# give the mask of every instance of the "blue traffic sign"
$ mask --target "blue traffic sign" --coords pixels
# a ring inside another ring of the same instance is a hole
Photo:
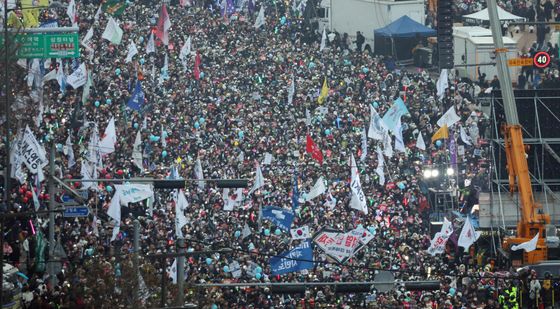
[[[87,217],[89,214],[89,208],[86,206],[69,206],[71,207],[66,206],[63,215],[65,217]]]

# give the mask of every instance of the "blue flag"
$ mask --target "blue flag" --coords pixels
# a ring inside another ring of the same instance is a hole
[[[298,177],[297,170],[295,170],[294,173],[293,185],[292,196],[292,211],[295,211],[299,206],[299,198],[298,181]]]
[[[137,82],[133,93],[127,104],[128,107],[137,111],[140,111],[141,108],[144,103],[144,99],[145,99],[143,90],[142,89],[140,81],[138,80]]]
[[[396,132],[397,124],[400,119],[402,115],[409,114],[409,112],[404,102],[401,98],[395,100],[393,105],[389,108],[385,114],[382,119],[388,129],[393,132]]]
[[[313,259],[313,255],[310,240],[305,240],[307,241],[303,242],[298,246],[291,250],[287,252],[283,253],[276,257],[272,257],[269,261],[273,275],[281,275],[293,272],[302,271],[300,270],[310,269],[314,267]]]
[[[294,216],[293,212],[279,207],[271,206],[266,207],[262,208],[262,219],[266,219],[272,222],[279,228],[285,231],[290,231]]]

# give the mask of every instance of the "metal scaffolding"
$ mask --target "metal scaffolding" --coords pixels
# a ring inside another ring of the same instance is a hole
[[[536,200],[542,204],[544,211],[551,215],[552,224],[559,225],[560,218],[560,93],[556,91],[522,91],[515,92],[515,99],[519,117],[519,121],[523,128],[524,142],[528,147],[526,155],[528,162],[531,181]],[[504,109],[503,100],[496,91],[491,99],[490,112],[491,126],[490,130],[491,152],[492,167],[490,178],[490,204],[492,216],[492,226],[511,227],[512,220],[504,219],[509,211],[510,215],[513,207],[517,218],[519,218],[518,201],[516,194],[510,195],[508,175],[506,168],[506,160],[503,135],[500,128],[504,120]]]

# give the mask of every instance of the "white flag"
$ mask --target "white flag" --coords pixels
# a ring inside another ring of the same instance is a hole
[[[167,273],[168,273],[169,277],[173,278],[172,279],[172,283],[174,284],[177,284],[177,258],[175,258],[173,263],[169,269]]]
[[[88,71],[86,84],[85,85],[83,89],[82,96],[82,103],[85,104],[89,98],[91,87],[93,84],[93,80],[91,71]]]
[[[114,241],[116,238],[120,230],[121,212],[121,194],[120,190],[115,190],[115,192],[112,199],[111,200],[110,205],[107,212],[108,216],[112,218],[115,222],[115,226],[113,227],[113,231],[112,236],[110,241]]]
[[[309,201],[317,197],[326,192],[326,188],[324,180],[322,176],[316,181],[316,182],[310,191],[310,192],[305,195],[305,201]]]
[[[96,215],[93,215],[92,224],[93,233],[95,236],[99,236],[98,224],[98,220]]]
[[[97,11],[96,12],[95,17],[94,15],[94,20],[97,21],[98,21],[100,16],[102,13],[102,8],[103,4],[100,4],[100,5]]]
[[[223,190],[222,197],[224,204],[224,211],[233,211],[234,207],[241,204],[243,197],[243,192],[242,188],[237,188],[234,195],[230,195],[230,189],[228,188],[224,188]]]
[[[261,5],[261,7],[255,22],[254,27],[254,28],[258,29],[259,28],[265,24],[265,16],[264,5]]]
[[[304,240],[310,238],[310,234],[309,227],[307,226],[302,226],[302,227],[291,229],[290,232],[291,236],[293,240]]]
[[[81,42],[81,44],[85,46],[89,46],[89,44],[92,38],[93,38],[94,32],[93,26],[91,27],[90,27],[88,31],[84,37]]]
[[[421,132],[419,132],[418,135],[416,145],[417,148],[421,150],[426,150],[426,145]]]
[[[306,108],[306,113],[305,111],[306,116],[306,120],[305,122],[307,126],[310,126],[312,124],[312,120],[311,115],[309,109]]]
[[[472,145],[470,137],[467,135],[466,131],[462,125],[460,128],[460,136],[462,141],[466,144],[470,146],[471,145]]]
[[[444,222],[443,222],[441,230],[435,234],[427,251],[430,255],[434,256],[444,252],[446,243],[450,236],[453,232],[453,227],[451,222],[444,218]]]
[[[249,192],[248,194],[251,195],[253,192],[262,187],[265,185],[264,178],[259,164],[257,162],[256,165],[256,171],[255,180],[252,188]]]
[[[198,180],[204,179],[204,176],[202,167],[201,163],[200,158],[197,158],[195,165],[195,169],[194,170],[196,179],[200,179]],[[199,189],[203,190],[205,186],[205,182],[203,181],[198,181],[198,185]]]
[[[438,80],[437,81],[436,87],[437,91],[437,96],[438,96],[440,100],[444,97],[445,91],[449,86],[448,79],[448,73],[447,69],[442,69]]]
[[[90,44],[94,34],[94,30],[92,25],[84,37],[81,42],[81,45],[85,47],[89,52],[93,52],[94,51]]]
[[[116,130],[115,125],[115,121],[114,117],[112,117],[109,122],[107,127],[106,128],[104,133],[104,137],[102,139],[99,143],[99,151],[101,155],[104,155],[109,154],[115,151],[115,144],[117,141]]]
[[[536,250],[539,237],[539,233],[537,233],[531,240],[520,244],[511,246],[511,250],[514,251],[515,251],[522,249],[526,251],[524,252],[530,252]]]
[[[324,28],[322,33],[322,37],[320,45],[320,51],[323,51],[326,47],[327,36],[326,33],[326,28]]]
[[[119,45],[121,42],[123,34],[123,30],[119,27],[118,23],[112,18],[114,17],[109,17],[109,20],[105,29],[101,37],[111,42],[112,44]]]
[[[456,114],[454,105],[453,107],[452,105],[449,110],[437,121],[438,127],[443,127],[445,123],[449,129],[450,128],[457,122],[461,120],[461,118]]]
[[[133,150],[132,154],[133,162],[139,169],[143,170],[143,156],[141,146],[142,141],[141,140],[141,133],[140,129],[137,133],[134,144],[133,145]]]
[[[77,12],[76,5],[74,0],[71,0],[68,5],[67,7],[67,11],[66,12],[69,18],[72,23],[72,26],[75,27],[78,25],[77,20]]]
[[[176,201],[175,202],[175,225],[176,237],[179,238],[183,238],[182,227],[184,227],[188,222],[188,221],[184,213],[184,210],[186,210],[188,206],[188,202],[184,194],[183,190],[179,190]]]
[[[329,189],[328,195],[327,193],[327,198],[324,204],[323,205],[328,207],[332,210],[336,206],[337,200],[337,199],[332,196],[332,194]]]
[[[43,76],[43,80],[42,83],[44,84],[49,81],[52,80],[56,80],[57,78],[57,69],[54,69],[50,71],[50,72]]]
[[[358,238],[364,245],[367,245],[374,237],[374,235],[362,226],[354,229],[348,232],[349,234],[354,236]]]
[[[88,160],[82,160],[81,165],[81,175],[83,180],[88,180],[93,179],[92,167],[90,165],[87,161]],[[96,183],[88,181],[84,181],[82,184],[82,187],[87,190],[88,189],[93,186],[96,186]]]
[[[382,119],[377,112],[373,106],[370,106],[370,124],[368,132],[368,137],[377,140],[383,140],[383,136],[384,136],[387,130]]]
[[[249,236],[252,234],[250,233],[252,233],[250,228],[248,224],[246,222],[242,231],[242,239],[244,239]]]
[[[27,125],[24,133],[23,138],[19,144],[19,150],[16,154],[19,158],[20,162],[23,162],[32,174],[37,174],[39,170],[40,170],[48,164],[48,161],[44,147],[38,142],[33,133]]]
[[[351,208],[356,209],[361,211],[367,215],[368,211],[366,198],[362,189],[360,181],[358,168],[353,153],[351,156],[351,187],[352,193],[351,204]]]
[[[128,52],[125,61],[127,63],[131,62],[133,57],[137,54],[138,54],[138,50],[136,45],[134,41],[132,40],[129,45],[128,48]]]
[[[91,132],[90,139],[88,145],[88,161],[95,165],[93,166],[99,167],[102,165],[102,161],[100,152],[99,147],[99,138],[97,124],[95,124]]]
[[[39,85],[37,89],[32,92],[33,93],[37,93],[39,106],[38,107],[38,114],[36,118],[35,119],[35,123],[37,127],[41,127],[40,126],[43,120],[43,114],[45,109],[44,102],[43,94],[44,90],[41,83],[41,85]]]
[[[33,59],[32,64],[28,69],[28,73],[26,77],[27,79],[27,83],[28,87],[32,88],[34,84],[39,88],[42,84],[42,78],[40,68],[40,63],[39,59]]]
[[[263,165],[270,165],[272,162],[273,157],[271,153],[265,153],[264,159],[263,161]]]
[[[402,124],[400,118],[399,118],[397,122],[397,125],[395,131],[395,149],[401,152],[406,152],[406,150],[403,139],[402,130]]]
[[[394,153],[393,154],[392,140],[388,132],[387,130],[383,138],[383,150],[386,157],[392,158]]]
[[[115,191],[120,191],[121,195],[120,199],[123,204],[126,205],[130,203],[135,203],[149,198],[153,198],[154,194],[153,190],[152,185],[146,184],[128,183],[130,184],[119,185],[115,185]]]
[[[362,144],[361,149],[362,147],[362,152],[360,157],[360,161],[363,162],[364,162],[367,157],[368,149],[368,145],[367,136],[365,128],[364,128],[362,132],[361,140]]]
[[[377,153],[378,164],[376,169],[375,171],[379,178],[379,183],[380,185],[384,185],[385,181],[384,166],[384,158],[383,153],[379,147],[378,147],[376,151]]]
[[[480,237],[480,232],[475,231],[475,230],[472,224],[470,217],[467,217],[464,224],[459,237],[458,240],[458,246],[465,248],[466,252],[470,246]]]
[[[65,141],[64,151],[67,156],[68,160],[68,168],[70,168],[74,166],[76,162],[75,161],[74,153],[71,139],[71,135],[70,134],[67,138],[66,143]]]
[[[165,130],[164,129],[163,125],[161,125],[161,143],[163,148],[167,147],[166,135],[167,135]]]
[[[65,91],[67,82],[67,77],[64,71],[63,65],[61,61],[59,61],[59,65],[56,78],[58,83],[60,87],[60,91],[63,92]]]
[[[156,52],[155,45],[154,33],[152,32],[151,31],[150,37],[147,44],[146,49],[146,54],[154,53]]]
[[[235,201],[231,199],[229,195],[230,189],[228,188],[224,188],[222,194],[222,199],[224,203],[223,210],[226,211],[233,211],[235,205]]]
[[[187,69],[188,65],[187,62],[187,58],[191,53],[191,38],[189,37],[181,48],[179,58],[185,69]]]
[[[291,82],[288,91],[288,104],[291,105],[293,101],[293,98],[295,94],[295,81],[293,73],[291,77]]]
[[[26,177],[21,167],[23,163],[23,158],[20,153],[20,149],[19,145],[22,138],[18,132],[18,137],[12,145],[10,153],[10,160],[11,166],[10,177],[17,179],[21,184],[25,183]]]
[[[86,84],[88,76],[88,73],[86,67],[84,63],[82,63],[77,70],[75,70],[72,74],[67,77],[66,82],[75,89],[76,89]]]

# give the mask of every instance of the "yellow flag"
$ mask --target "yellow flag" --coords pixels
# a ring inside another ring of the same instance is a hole
[[[21,28],[23,25],[23,23],[15,12],[11,11],[13,12],[9,12],[8,19],[8,26],[10,27],[17,28]]]
[[[327,84],[327,80],[325,77],[324,81],[320,94],[318,98],[318,103],[321,104],[323,103],[328,96],[329,88]]]
[[[23,18],[23,24],[25,28],[34,28],[39,26],[39,22],[33,11],[36,11],[33,9],[31,10],[22,10]]]
[[[446,124],[444,124],[443,127],[442,127],[436,131],[432,137],[432,142],[433,142],[439,139],[447,139],[449,136],[448,128]]]
[[[38,1],[28,0],[21,0],[23,20],[24,27],[29,28],[39,27],[39,17],[41,9],[49,6],[48,0],[42,0]]]

